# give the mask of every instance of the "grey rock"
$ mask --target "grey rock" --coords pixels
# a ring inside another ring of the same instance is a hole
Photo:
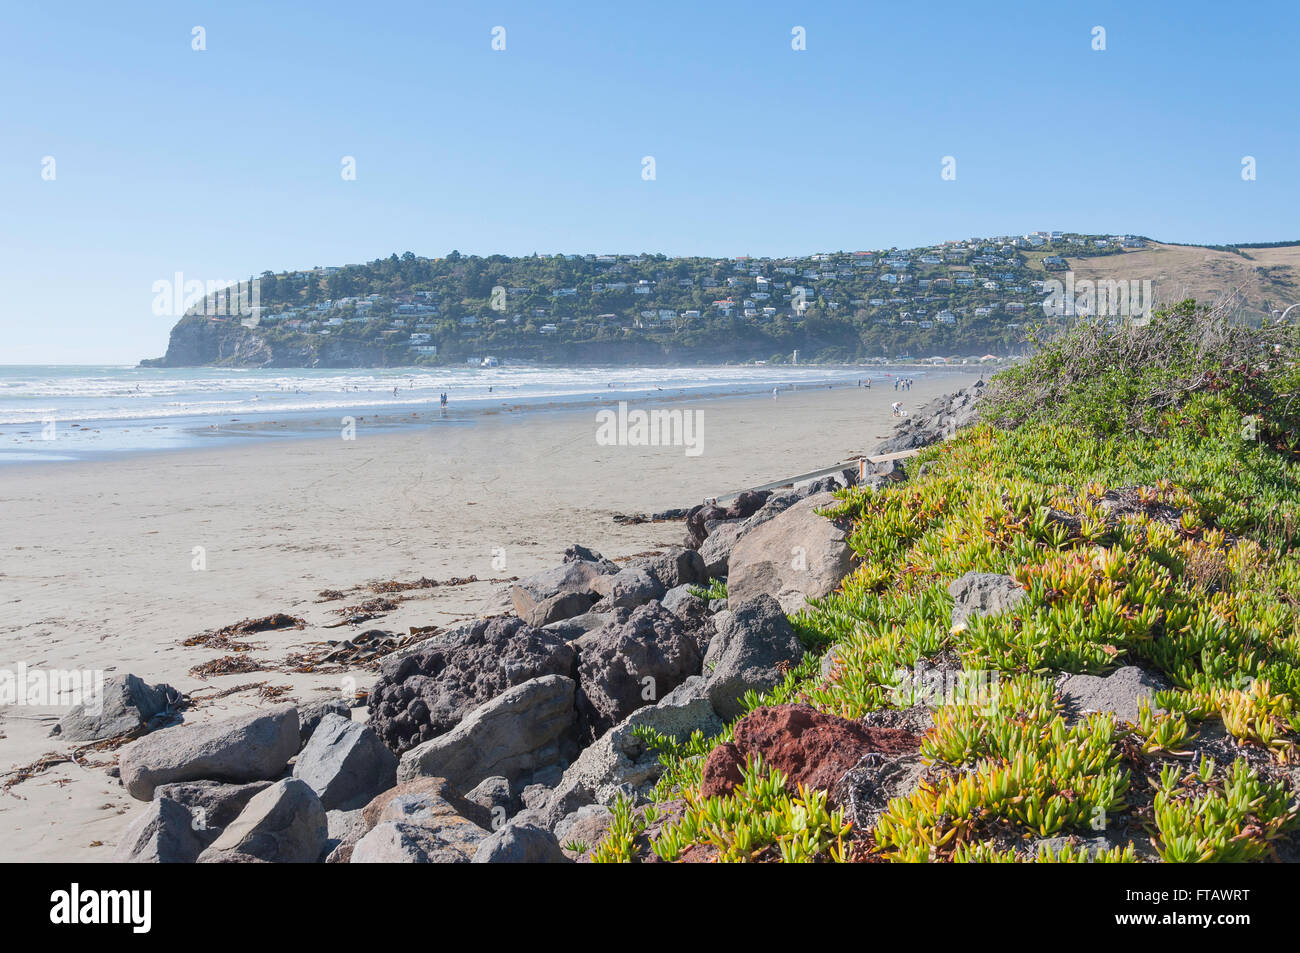
[[[714,709],[728,722],[744,711],[740,700],[749,689],[761,692],[771,689],[784,679],[786,671],[802,659],[804,650],[780,604],[772,596],[760,595],[714,618],[716,631],[704,660],[704,676]]]
[[[494,820],[498,818],[508,818],[517,812],[522,805],[520,799],[516,796],[508,779],[501,776],[487,777],[465,795],[466,800],[478,805],[491,814]]]
[[[596,848],[607,833],[612,822],[613,815],[609,808],[596,804],[589,804],[566,816],[555,825],[555,837],[568,857],[575,859],[582,859],[580,852],[570,850],[569,846],[585,845],[588,851]]]
[[[194,828],[193,817],[183,805],[166,797],[157,797],[127,829],[113,855],[114,863],[193,863],[206,845]]]
[[[351,707],[346,701],[340,698],[331,698],[317,701],[299,707],[300,743],[305,745],[325,714],[334,714],[346,719],[351,719]]]
[[[817,494],[795,504],[783,512],[744,534],[732,549],[729,559],[728,590],[729,603],[735,605],[765,594],[775,597],[787,613],[793,613],[804,607],[807,599],[823,597],[835,590],[852,569],[856,558],[847,541],[848,522],[841,520],[833,521],[816,513],[816,509],[835,504],[837,500],[829,494]]]
[[[507,825],[489,836],[480,843],[473,857],[473,863],[569,863],[555,838],[550,832],[534,824],[521,823]]]
[[[665,553],[641,558],[631,563],[629,568],[640,569],[648,573],[660,586],[660,596],[667,590],[686,584],[697,584],[706,583],[708,576],[703,559],[696,550],[683,547],[671,547]]]
[[[521,619],[529,625],[541,627],[591,612],[594,604],[591,596],[584,593],[563,592],[544,599],[519,614]]]
[[[286,707],[263,713],[254,713],[203,726],[181,725],[160,730],[139,739],[121,749],[118,763],[122,781],[131,797],[150,801],[156,786],[172,782],[208,779],[238,783],[276,778],[299,749],[299,728],[296,708]]]
[[[612,574],[618,572],[618,566],[610,560],[604,557],[598,552],[582,545],[576,543],[569,546],[564,552],[562,561],[565,563],[578,562],[592,563],[594,568],[601,574]]]
[[[452,830],[396,821],[386,821],[377,825],[360,839],[352,850],[350,863],[470,863],[481,838],[466,840],[460,836],[465,832],[459,828]]]
[[[1027,596],[1027,592],[1010,576],[991,573],[969,572],[954,580],[948,587],[948,592],[954,599],[952,614],[952,629],[958,630],[966,627],[973,618],[1014,609]]]
[[[1160,711],[1155,704],[1155,693],[1170,686],[1162,678],[1135,666],[1125,666],[1107,676],[1071,675],[1060,683],[1059,692],[1066,711],[1072,718],[1093,712],[1111,712],[1124,722],[1138,723],[1140,702],[1146,699],[1154,711]]]
[[[472,854],[475,844],[497,820],[486,808],[463,797],[443,778],[422,778],[402,783],[378,796],[362,809],[351,827],[328,853],[326,863],[349,863],[357,843],[382,822],[396,822],[442,829],[438,836],[442,845],[460,844],[460,854]],[[415,815],[423,819],[415,824],[409,819]],[[396,800],[397,806],[389,809]]]
[[[721,723],[707,699],[696,697],[681,705],[666,697],[657,705],[640,708],[585,749],[565,771],[560,783],[552,789],[525,793],[525,810],[515,817],[515,822],[530,821],[553,831],[561,820],[586,805],[597,804],[608,806],[619,796],[642,799],[662,774],[663,767],[654,751],[647,748],[636,735],[637,726],[645,726],[683,742],[697,729],[711,736],[721,729]]]
[[[173,715],[181,700],[181,693],[167,684],[149,685],[132,673],[123,677],[111,676],[105,679],[100,691],[84,703],[75,707],[56,724],[50,733],[68,742],[87,743],[146,732],[158,727]]]
[[[520,618],[526,619],[544,612],[544,605],[561,605],[560,597],[579,595],[585,597],[588,607],[597,597],[596,584],[604,573],[601,564],[586,560],[578,559],[520,580],[511,588],[511,598],[516,612]],[[545,621],[551,622],[564,617],[558,615]],[[569,612],[570,617],[580,612]],[[576,604],[576,600],[570,600],[570,604]]]
[[[485,809],[462,798],[445,778],[421,778],[402,784],[378,797],[363,809],[361,822],[349,834],[355,845],[340,853],[336,862],[344,860],[354,863],[385,862],[468,862],[487,833],[490,815]]]
[[[577,709],[588,737],[597,737],[636,709],[656,701],[691,675],[699,672],[702,659],[698,643],[680,620],[656,602],[635,608],[625,622],[608,624],[583,646],[578,667]]]
[[[729,599],[725,598],[717,598],[709,601],[708,606],[708,612],[715,613],[726,611],[729,607]]]
[[[694,612],[702,615],[707,603],[692,593],[690,585],[681,585],[667,591],[660,602],[663,607],[680,618],[685,614]]]
[[[671,692],[660,700],[658,707],[666,711],[670,709],[685,707],[699,699],[708,702],[711,709],[707,679],[701,675],[695,675],[688,678]],[[711,723],[698,725],[703,729],[710,727]],[[722,725],[720,720],[717,724],[717,731],[721,730]]]
[[[328,836],[328,822],[325,811],[314,791],[301,780],[289,778],[280,781],[253,797],[243,811],[198,858],[199,863],[219,862],[223,854],[239,854],[275,863],[314,863],[322,854]]]
[[[568,744],[575,726],[574,681],[560,675],[546,675],[513,687],[474,710],[453,730],[405,752],[398,767],[398,779],[404,781],[426,776],[444,777],[458,790],[471,790],[486,777],[502,776],[512,781],[563,760],[570,751]]]
[[[343,844],[355,845],[361,834],[350,840],[354,831],[362,820],[362,810],[357,808],[352,810],[333,810],[327,811],[327,838],[323,848],[321,860],[325,862],[330,862],[329,857]]]
[[[612,576],[602,578],[600,588],[601,598],[595,605],[595,612],[606,612],[618,608],[633,608],[661,598],[665,593],[665,588],[644,569],[629,567]]]
[[[212,842],[243,810],[254,796],[272,785],[271,781],[260,781],[243,784],[232,784],[207,780],[200,780],[161,785],[154,789],[154,799],[164,798],[183,805],[192,819],[192,827],[204,846]]]
[[[572,641],[607,624],[613,617],[613,613],[591,611],[583,614],[546,624],[543,629],[567,641]]]
[[[400,754],[455,727],[469,712],[514,686],[543,675],[572,675],[576,652],[558,633],[532,627],[517,618],[499,617],[462,626],[421,650],[383,664],[369,699],[370,724],[389,748]]]
[[[381,792],[396,785],[397,758],[369,727],[334,713],[326,713],[296,761],[293,774],[310,785],[327,811],[338,809],[359,809]]]

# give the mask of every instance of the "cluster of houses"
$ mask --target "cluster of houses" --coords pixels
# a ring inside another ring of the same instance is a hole
[[[547,287],[511,284],[495,286],[486,306],[467,309],[460,299],[451,307],[434,291],[349,296],[262,312],[262,322],[304,333],[328,335],[348,326],[382,320],[382,333],[417,354],[436,355],[435,333],[456,326],[461,335],[477,335],[488,329],[513,327],[548,337],[577,322],[605,329],[688,327],[706,316],[758,320],[800,316],[812,309],[852,315],[872,323],[928,329],[998,314],[1014,317],[1040,303],[1045,283],[1033,274],[1069,269],[1069,256],[1107,254],[1144,247],[1144,240],[1132,235],[1096,236],[1056,231],[1036,231],[1022,235],[948,242],[922,249],[818,254],[791,258],[741,258],[687,262],[695,277],[682,276],[680,261],[640,255],[563,256],[567,261],[584,263],[587,276],[578,285]],[[339,269],[323,267],[314,273],[324,276]]]

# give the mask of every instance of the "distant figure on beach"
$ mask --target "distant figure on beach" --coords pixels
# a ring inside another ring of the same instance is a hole
[[[902,402],[895,401],[891,406],[893,416],[898,417],[902,415],[902,410],[903,406]]]
[[[395,386],[393,390],[393,395],[395,398],[398,394],[398,387]]]
[[[773,399],[777,399],[779,392],[779,387],[774,387],[772,393]]]
[[[870,378],[866,378],[865,385],[866,389],[871,389],[872,382]]]
[[[440,394],[440,402],[441,406],[446,406],[448,401],[447,394],[444,392]]]

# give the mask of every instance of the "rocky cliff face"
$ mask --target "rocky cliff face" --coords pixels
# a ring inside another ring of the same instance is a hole
[[[355,367],[388,366],[395,363],[393,353],[382,348],[357,342],[340,341],[299,334],[285,341],[266,334],[264,328],[248,328],[229,320],[216,320],[192,314],[181,319],[172,330],[166,354],[161,358],[142,361],[142,366],[177,367],[218,365],[244,367]]]

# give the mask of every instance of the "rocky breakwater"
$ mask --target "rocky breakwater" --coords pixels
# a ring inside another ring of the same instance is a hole
[[[369,697],[365,724],[337,699],[309,707],[284,707],[204,725],[179,724],[150,731],[171,690],[131,683],[114,718],[143,735],[121,749],[117,773],[130,795],[149,804],[118,843],[116,859],[135,862],[569,862],[562,843],[597,842],[619,797],[643,802],[664,769],[644,740],[647,729],[684,741],[697,731],[709,738],[743,713],[742,695],[773,689],[805,653],[787,614],[798,600],[829,592],[853,563],[841,529],[815,512],[845,478],[772,494],[751,494],[731,507],[694,513],[700,542],[620,563],[580,546],[571,547],[558,567],[518,581],[511,593],[515,613],[478,620],[409,647],[384,661]],[[811,553],[806,584],[786,573],[751,569],[786,545]],[[741,574],[743,595],[722,594],[728,568]]]
[[[872,450],[872,455],[881,455],[924,448],[951,436],[961,429],[974,423],[978,418],[978,403],[987,389],[986,382],[980,380],[968,387],[932,400],[904,418],[895,426],[893,434]]]

